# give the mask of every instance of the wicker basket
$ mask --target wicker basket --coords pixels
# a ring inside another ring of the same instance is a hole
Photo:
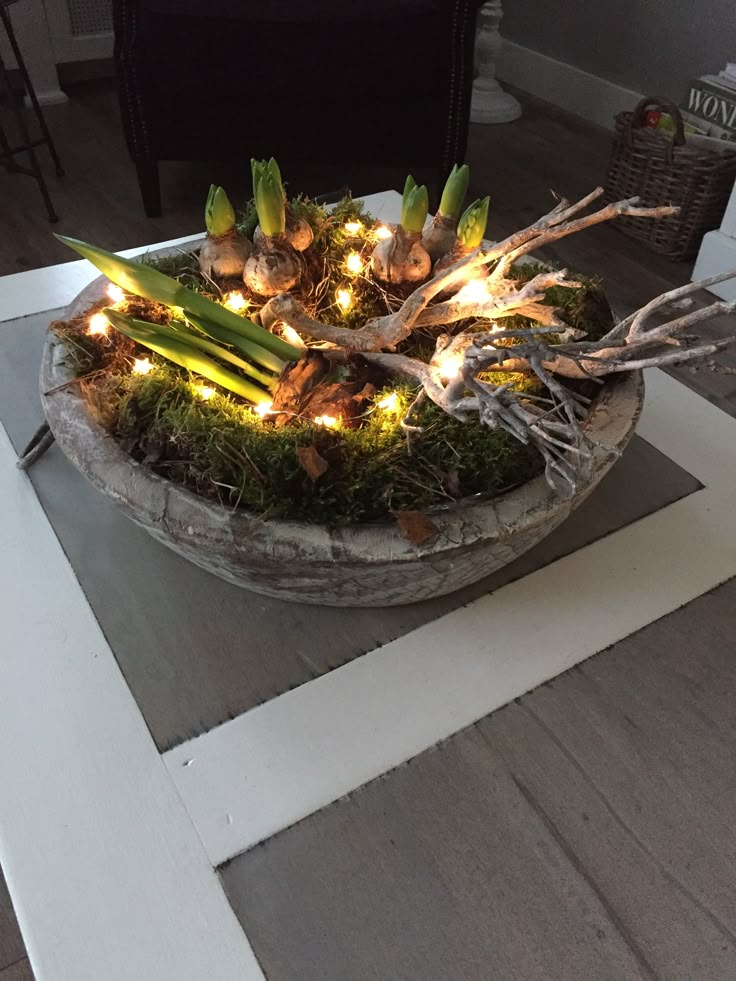
[[[616,221],[616,227],[672,260],[683,260],[696,255],[704,233],[719,226],[736,177],[736,153],[727,145],[711,149],[686,143],[682,116],[678,108],[666,98],[644,98],[632,112],[621,112],[616,117],[614,140],[606,182],[606,200],[613,201],[638,195],[645,206],[673,204],[681,208],[679,215],[658,220],[643,218],[621,218]],[[661,108],[672,116],[676,129],[672,138],[644,125],[647,110],[652,107]]]

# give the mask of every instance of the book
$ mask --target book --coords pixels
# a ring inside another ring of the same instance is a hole
[[[732,92],[705,79],[695,79],[690,82],[689,90],[684,108],[689,114],[703,121],[708,124],[736,136],[736,92]]]
[[[718,76],[708,76],[711,78],[716,78],[719,84],[735,92],[736,92],[736,78],[730,75],[726,75],[724,72],[720,72]]]
[[[682,109],[681,112],[685,126],[686,135],[694,134],[715,139],[723,139],[728,140],[732,138],[732,134],[713,124],[699,118],[691,114],[686,110]],[[736,142],[736,134],[733,137]]]
[[[710,137],[721,140],[736,140],[736,132],[724,129],[716,124],[700,118],[683,109],[681,113],[686,126],[686,134],[689,126],[697,134]]]
[[[735,88],[736,90],[736,63],[727,63],[726,67],[719,73],[718,78],[724,83]]]
[[[707,75],[700,76],[697,82],[708,88],[716,94],[720,94],[728,98],[736,98],[736,78],[732,82],[720,75],[705,74]]]

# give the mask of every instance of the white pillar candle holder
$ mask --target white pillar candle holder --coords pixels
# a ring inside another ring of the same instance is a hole
[[[470,118],[471,122],[485,124],[502,123],[512,121],[520,117],[522,112],[519,102],[511,95],[503,90],[495,77],[496,66],[502,43],[499,27],[503,14],[502,0],[488,0],[480,7],[475,43],[475,61],[476,75],[473,85]]]

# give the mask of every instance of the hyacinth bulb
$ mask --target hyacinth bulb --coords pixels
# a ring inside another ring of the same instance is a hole
[[[434,217],[432,223],[422,236],[422,243],[434,263],[452,249],[456,242],[456,233],[457,221],[455,217],[446,216],[438,212]]]
[[[252,244],[243,236],[234,230],[228,234],[216,238],[208,234],[200,250],[198,259],[200,268],[204,275],[210,278],[217,278],[238,277],[242,276],[245,264],[252,251]]]
[[[374,249],[371,259],[372,270],[377,279],[385,283],[399,284],[420,282],[427,278],[431,270],[431,258],[422,244],[420,234],[416,232],[407,233],[400,224],[391,237],[379,240]]]
[[[291,289],[298,283],[302,269],[302,259],[284,236],[262,236],[244,265],[243,282],[254,292],[262,296],[273,296]]]
[[[209,278],[241,277],[245,263],[252,250],[251,243],[236,230],[235,223],[235,212],[227,195],[222,187],[211,185],[209,191],[205,208],[205,220],[207,231],[207,237],[200,250],[198,259],[201,272]]]

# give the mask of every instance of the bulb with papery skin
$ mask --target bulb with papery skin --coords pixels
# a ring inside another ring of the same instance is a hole
[[[445,255],[454,247],[456,240],[456,231],[457,221],[455,217],[445,216],[438,212],[434,217],[432,223],[422,236],[422,243],[430,256],[433,263]]]
[[[207,236],[200,250],[198,259],[201,272],[208,278],[238,277],[242,275],[245,263],[252,250],[252,244],[237,229],[235,223],[235,213],[224,189],[212,184],[208,194],[205,210],[205,220],[207,231]]]
[[[200,250],[199,257],[199,265],[202,272],[210,278],[219,278],[240,277],[243,273],[246,261],[252,253],[253,247],[249,240],[235,230],[218,237],[208,235]]]
[[[301,252],[305,251],[313,243],[314,235],[311,227],[306,220],[290,216],[287,210],[285,230],[284,235],[288,242],[296,251]],[[253,235],[253,241],[254,245],[259,246],[265,237],[259,225],[255,229]]]
[[[252,291],[262,296],[273,296],[291,289],[298,283],[302,269],[302,264],[299,256],[284,236],[264,236],[244,265],[243,281]]]
[[[420,282],[427,278],[431,270],[431,259],[421,241],[420,232],[407,232],[399,224],[391,238],[382,239],[376,244],[371,259],[371,267],[376,278],[385,283],[399,284]]]

